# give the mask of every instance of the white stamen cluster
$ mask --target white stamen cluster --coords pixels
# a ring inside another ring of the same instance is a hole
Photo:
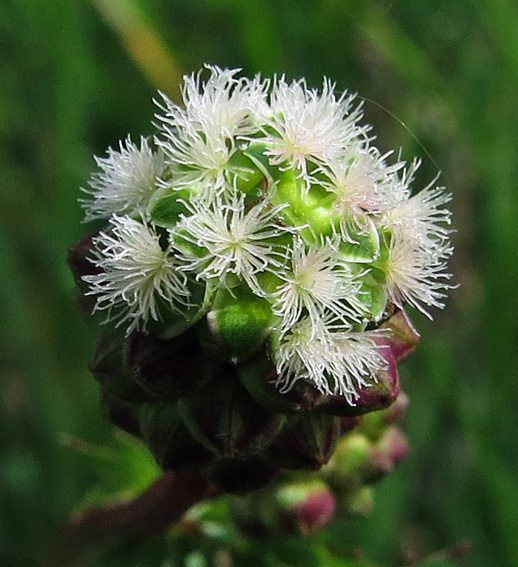
[[[382,322],[389,304],[414,306],[427,314],[427,307],[442,307],[449,276],[444,270],[452,250],[449,239],[450,212],[443,207],[451,198],[440,188],[429,186],[413,196],[411,188],[418,161],[407,167],[401,159],[389,164],[390,153],[381,154],[369,135],[370,127],[361,124],[362,113],[352,94],[335,95],[333,84],[325,80],[321,91],[310,89],[303,80],[288,82],[285,78],[249,80],[238,76],[238,71],[208,67],[209,78],[203,83],[199,75],[185,78],[182,107],[161,95],[158,132],[152,143],[142,138],[138,148],[129,138],[104,158],[95,158],[101,171],[92,175],[84,204],[87,220],[107,218],[110,226],[95,239],[92,261],[99,273],[83,277],[96,299],[96,310],[107,310],[107,319],[125,327],[128,333],[161,319],[166,309],[187,316],[192,307],[208,312],[220,290],[238,302],[244,288],[249,306],[251,295],[272,314],[267,326],[267,348],[277,369],[281,389],[287,390],[298,380],[309,380],[325,394],[340,394],[353,404],[359,389],[367,385],[386,364],[373,329]]]

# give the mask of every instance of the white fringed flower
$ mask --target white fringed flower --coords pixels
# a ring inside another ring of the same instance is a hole
[[[128,137],[125,142],[120,141],[119,152],[109,148],[107,157],[103,158],[96,157],[95,160],[101,171],[93,174],[89,182],[90,188],[84,190],[91,198],[82,202],[86,212],[85,220],[88,221],[99,218],[108,218],[113,214],[141,215],[146,208],[157,186],[157,179],[163,174],[165,165],[162,152],[153,152],[146,138],[141,138],[139,147]]]
[[[416,241],[423,247],[437,241],[442,242],[448,241],[451,231],[449,227],[451,223],[451,212],[443,206],[451,201],[451,195],[439,187],[433,187],[433,182],[420,192],[401,202],[395,207],[387,211],[385,215],[385,222],[388,227],[396,227],[405,233],[405,237]]]
[[[309,318],[305,318],[296,324],[289,333],[283,335],[273,352],[274,361],[276,365],[281,391],[289,391],[298,380],[303,379],[310,380],[323,394],[344,396],[352,406],[359,395],[358,389],[369,386],[369,382],[375,381],[377,372],[386,368],[386,362],[374,340],[383,333],[379,331],[356,332],[350,331],[325,332],[315,337],[312,332],[312,324]]]
[[[201,74],[185,77],[184,87],[182,91],[185,109],[171,108],[171,118],[178,114],[178,121],[181,125],[185,118],[199,130],[203,132],[209,137],[214,135],[218,136],[222,135],[229,139],[237,135],[251,134],[257,130],[254,116],[266,107],[266,85],[257,78],[252,80],[237,77],[238,69],[231,70],[223,69],[213,66],[205,66],[211,74],[202,86],[200,79]]]
[[[283,77],[275,82],[271,95],[269,114],[264,117],[263,140],[267,147],[266,151],[272,165],[295,168],[305,175],[308,162],[319,164],[339,158],[353,141],[366,138],[368,128],[357,125],[362,114],[360,106],[352,107],[354,96],[345,93],[337,99],[334,93],[334,86],[328,81],[324,81],[322,92],[316,90],[308,89],[304,80],[294,81],[289,85]]]
[[[349,265],[341,260],[337,250],[328,244],[306,246],[300,238],[296,238],[291,253],[291,269],[285,274],[277,274],[285,281],[273,295],[274,301],[274,313],[282,318],[281,331],[286,332],[298,322],[303,314],[307,314],[312,325],[312,336],[318,334],[325,326],[324,321],[331,316],[345,328],[351,327],[352,321],[358,321],[365,312],[365,306],[361,303],[360,282],[353,274]]]
[[[94,241],[95,247],[95,256],[92,260],[96,267],[100,269],[100,273],[82,277],[91,286],[88,294],[96,296],[95,310],[107,310],[107,321],[117,321],[117,325],[127,325],[127,333],[146,324],[149,319],[159,320],[159,301],[165,302],[170,309],[178,310],[180,305],[186,306],[189,295],[186,276],[179,270],[176,261],[169,251],[161,248],[158,236],[148,226],[128,217],[113,216],[110,222],[111,232],[101,232]]]
[[[367,150],[359,148],[351,151],[347,159],[341,159],[335,160],[320,169],[325,176],[322,185],[336,196],[333,206],[335,218],[338,219],[341,235],[344,240],[354,243],[358,234],[367,233],[372,230],[372,217],[381,213],[387,206],[387,193],[394,189],[393,174],[404,165],[401,161],[391,166],[385,165],[385,159],[389,154],[380,156],[378,151],[374,148]]]
[[[447,260],[454,251],[447,241],[426,240],[424,235],[421,240],[408,237],[409,229],[393,229],[388,249],[388,255],[384,268],[390,300],[399,307],[403,308],[406,302],[415,307],[431,319],[431,315],[427,311],[425,306],[444,308],[443,300],[446,296],[446,291],[452,287],[447,282],[451,275],[446,272]]]
[[[186,263],[186,268],[195,272],[197,279],[208,280],[216,278],[224,285],[228,274],[234,274],[245,281],[252,290],[260,296],[265,295],[257,280],[257,274],[266,271],[276,271],[280,265],[279,259],[281,255],[278,244],[272,239],[278,238],[284,230],[276,224],[275,218],[279,207],[270,207],[264,202],[246,211],[245,206],[245,194],[235,195],[227,204],[218,198],[212,207],[207,208],[205,203],[199,201],[191,205],[193,214],[184,217],[175,230],[181,238],[195,245],[201,251],[194,253],[184,246],[182,250]]]
[[[242,173],[239,167],[235,167],[229,162],[237,147],[239,138],[257,130],[254,111],[259,111],[265,104],[265,86],[257,79],[251,81],[244,78],[236,78],[237,70],[223,70],[216,67],[208,67],[210,76],[202,89],[199,76],[186,77],[183,95],[185,107],[179,107],[162,94],[163,104],[158,104],[164,113],[157,116],[163,138],[158,135],[156,142],[170,159],[173,175],[171,186],[178,189],[198,183],[207,187],[207,191],[218,195],[227,182],[232,186],[233,178]]]

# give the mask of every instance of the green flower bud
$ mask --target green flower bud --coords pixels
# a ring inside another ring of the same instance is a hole
[[[366,517],[370,512],[374,505],[374,492],[371,486],[362,485],[350,492],[342,495],[342,497],[337,502],[339,511],[347,515],[357,517]]]
[[[350,493],[363,483],[363,475],[362,471],[371,459],[372,445],[368,438],[361,433],[354,431],[341,437],[338,442],[333,456],[327,465],[323,468],[322,473],[324,477],[338,494]]]
[[[270,485],[258,491],[240,498],[234,498],[230,500],[230,512],[239,529],[247,535],[253,537],[306,536],[314,533],[325,527],[333,519],[336,505],[334,494],[322,480],[317,478],[298,480],[291,480],[284,478],[275,481]]]
[[[214,298],[212,306],[207,316],[207,325],[212,341],[208,340],[204,345],[210,353],[219,352],[216,356],[235,363],[246,359],[259,350],[264,341],[271,331],[273,316],[270,304],[265,299],[255,296],[248,287],[242,285],[228,289],[220,289]]]

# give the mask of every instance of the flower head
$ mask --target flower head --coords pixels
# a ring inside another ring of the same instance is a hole
[[[344,397],[352,406],[360,390],[373,382],[387,366],[378,337],[391,331],[379,329],[396,309],[410,305],[428,314],[429,307],[442,307],[448,288],[447,262],[451,254],[449,195],[433,183],[419,192],[412,192],[419,160],[406,164],[396,153],[379,151],[367,125],[361,124],[362,110],[352,94],[336,95],[334,85],[325,79],[320,90],[309,88],[304,80],[244,78],[237,71],[208,66],[206,82],[199,74],[185,78],[182,106],[162,95],[154,146],[142,137],[139,147],[128,138],[117,151],[109,150],[107,158],[96,158],[101,171],[91,176],[85,219],[110,218],[108,229],[94,238],[91,259],[98,272],[84,274],[88,294],[95,298],[95,310],[100,310],[131,334],[135,329],[168,337],[190,326],[209,357],[236,367],[260,351],[274,366],[282,392],[300,381],[311,383],[319,393]],[[172,328],[160,317],[172,312],[185,318],[185,325]]]

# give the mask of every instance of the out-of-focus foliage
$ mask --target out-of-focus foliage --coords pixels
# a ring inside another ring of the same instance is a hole
[[[101,446],[111,442],[111,431],[98,410],[97,387],[86,369],[95,337],[75,306],[72,279],[65,265],[66,248],[93,229],[80,224],[79,190],[95,166],[91,155],[101,155],[128,135],[147,134],[157,88],[178,99],[178,77],[208,63],[242,68],[247,75],[285,73],[290,79],[303,76],[316,88],[324,75],[336,81],[338,88],[360,93],[381,148],[404,147],[404,157],[423,156],[419,183],[426,184],[441,170],[440,180],[453,192],[456,253],[451,267],[461,287],[452,293],[446,310],[431,323],[415,315],[424,340],[402,368],[403,386],[412,400],[404,426],[413,450],[396,472],[376,489],[376,504],[368,519],[335,525],[311,545],[314,555],[346,544],[359,549],[376,564],[397,565],[409,553],[416,558],[470,539],[473,548],[463,564],[475,567],[518,564],[517,520],[518,420],[515,355],[518,338],[517,250],[518,108],[518,10],[512,0],[377,0],[237,0],[6,0],[0,3],[0,446],[0,565],[33,565],[52,534],[98,480],[81,455],[62,442],[64,433]],[[278,557],[272,565],[296,565],[295,546],[285,545],[290,558]],[[143,565],[161,565],[155,545]],[[111,561],[115,565],[137,564],[129,556]],[[191,555],[189,566],[200,565],[199,556]]]

